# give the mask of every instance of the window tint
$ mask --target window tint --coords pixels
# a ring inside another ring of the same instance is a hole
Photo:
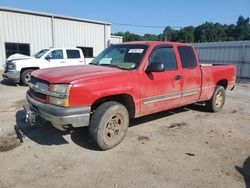
[[[14,54],[17,53],[25,55],[28,55],[29,57],[30,53],[30,46],[29,44],[19,43],[5,43],[5,46],[6,58],[10,57],[9,56]]]
[[[92,58],[93,56],[93,48],[91,47],[76,47],[81,49],[83,53],[85,58]]]
[[[119,44],[121,45],[112,45],[107,48],[102,52],[93,60],[91,64],[98,65],[114,67],[117,67],[123,69],[129,70],[136,69],[140,64],[147,50],[148,46],[146,45],[125,44]]]
[[[193,68],[197,66],[197,64],[194,52],[192,47],[188,46],[179,46],[178,49],[179,54],[181,59],[181,63],[183,68]]]
[[[79,50],[66,50],[68,60],[69,59],[80,58],[80,54]]]
[[[53,51],[48,54],[48,55],[50,58],[51,59],[63,59],[63,51],[61,50],[53,50]]]
[[[35,58],[38,59],[42,57],[43,55],[49,51],[49,49],[43,49],[41,50],[34,55]]]
[[[104,58],[111,58],[113,62],[117,63],[124,62],[126,52],[126,48],[114,48],[112,49],[111,49],[109,53],[104,56]]]
[[[165,70],[173,70],[177,69],[175,54],[174,53],[173,48],[167,47],[160,47],[155,49],[150,56],[150,62],[153,63],[157,62],[158,63],[163,63],[165,66]]]

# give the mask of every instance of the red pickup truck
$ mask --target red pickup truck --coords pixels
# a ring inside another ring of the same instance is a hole
[[[91,139],[100,149],[107,150],[119,144],[125,137],[129,124],[130,119],[191,104],[198,102],[204,102],[207,108],[212,112],[216,112],[221,110],[225,102],[225,90],[232,90],[235,85],[235,67],[232,65],[208,65],[204,66],[200,65],[194,48],[188,44],[168,42],[129,42],[110,46],[94,59],[90,65],[86,65],[44,69],[33,72],[26,97],[29,103],[25,108],[27,112],[27,119],[33,124],[37,114],[53,124],[53,126],[61,130],[73,127],[89,126],[89,134]]]

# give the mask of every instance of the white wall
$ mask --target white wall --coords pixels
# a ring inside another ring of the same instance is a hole
[[[4,11],[0,11],[0,67],[2,70],[2,63],[6,60],[5,53],[5,42],[24,43],[30,43],[30,51],[32,55],[39,50],[43,48],[47,48],[52,46],[51,23],[51,18],[31,15]]]
[[[124,42],[123,41],[123,37],[121,36],[117,36],[111,35],[110,44],[115,44]]]
[[[44,48],[48,48],[53,46],[53,41],[52,39],[54,35],[54,47],[74,47],[78,46],[85,47],[93,47],[94,50],[93,55],[96,56],[106,47],[108,46],[108,41],[110,40],[111,26],[103,23],[96,23],[80,21],[72,19],[63,18],[58,16],[53,17],[53,19],[51,15],[43,15],[31,14],[20,12],[0,10],[0,69],[3,69],[3,63],[6,59],[5,50],[5,42],[22,43],[26,43],[30,44],[30,49],[31,55]],[[53,24],[54,31],[52,31],[52,26]]]
[[[93,55],[96,56],[105,48],[105,28],[104,30],[105,25],[90,23],[81,22],[55,18],[54,20],[54,24],[55,32],[54,30],[55,38],[55,47],[74,47],[78,46],[87,47],[93,47],[94,51]],[[108,40],[107,39],[110,34],[110,32],[108,28],[106,28],[106,41]],[[107,26],[105,27],[109,27],[111,26]]]

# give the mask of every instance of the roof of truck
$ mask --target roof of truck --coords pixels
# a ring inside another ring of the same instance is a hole
[[[181,45],[183,46],[184,45],[190,46],[192,44],[184,43],[177,42],[161,41],[134,41],[132,42],[128,42],[120,43],[121,44],[136,44],[151,45],[159,45],[164,44],[176,46]],[[119,42],[118,44],[116,45],[119,45]]]

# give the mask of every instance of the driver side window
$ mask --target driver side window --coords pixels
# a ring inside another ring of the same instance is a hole
[[[47,56],[50,58],[48,59],[63,59],[63,50],[55,50],[51,51]]]
[[[161,47],[154,49],[150,56],[149,61],[151,63],[163,63],[165,67],[165,71],[168,70],[176,70],[177,68],[176,60],[175,55],[173,49],[174,48],[168,47]]]

